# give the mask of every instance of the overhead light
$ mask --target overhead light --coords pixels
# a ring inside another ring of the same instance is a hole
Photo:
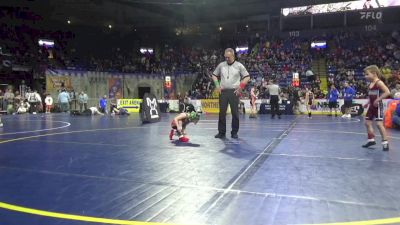
[[[45,39],[39,39],[38,42],[39,46],[54,47],[54,42],[53,40]]]
[[[66,21],[68,22],[66,23],[71,24],[71,21],[69,20]]]
[[[154,49],[152,48],[140,48],[140,52],[143,54],[148,53],[153,54],[154,53]]]
[[[235,48],[236,52],[241,53],[247,53],[248,51],[248,46],[239,46]]]
[[[112,25],[110,23],[108,26],[109,29],[112,29]]]
[[[282,9],[282,15],[284,16],[288,16],[290,12],[290,9],[289,8],[286,8]]]
[[[219,28],[219,31],[223,31],[221,30],[223,29],[221,25]]]
[[[246,24],[246,28],[250,27],[248,26],[250,25]]]

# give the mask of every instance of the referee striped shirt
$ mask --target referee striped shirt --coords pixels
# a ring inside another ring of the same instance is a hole
[[[235,89],[239,87],[240,85],[241,80],[246,77],[250,76],[248,72],[244,66],[239,62],[235,61],[234,63],[230,64],[229,65],[226,61],[219,64],[213,73],[216,77],[221,77],[221,88],[224,89]]]

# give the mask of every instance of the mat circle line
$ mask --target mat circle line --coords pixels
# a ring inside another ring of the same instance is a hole
[[[59,121],[43,120],[21,120],[19,121],[30,122],[35,121],[43,122],[43,121],[47,122],[62,123],[66,125],[58,127],[43,129],[41,129],[29,131],[14,132],[8,133],[0,133],[0,136],[2,136],[18,134],[32,133],[37,132],[48,131],[62,129],[71,126],[71,123],[63,121]],[[10,121],[12,121],[11,119]]]

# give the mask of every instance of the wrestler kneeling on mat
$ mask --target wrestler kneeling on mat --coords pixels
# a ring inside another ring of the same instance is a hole
[[[85,110],[82,114],[83,115],[89,115],[87,116],[92,115],[104,115],[103,113],[99,111],[96,107],[90,107],[89,110]]]
[[[192,123],[197,124],[200,118],[200,117],[199,113],[195,112],[189,112],[187,113],[181,113],[175,117],[171,124],[172,129],[171,129],[169,137],[171,141],[172,140],[175,133],[179,137],[179,141],[183,142],[187,142],[190,140],[189,139],[186,135],[186,128],[188,124]]]

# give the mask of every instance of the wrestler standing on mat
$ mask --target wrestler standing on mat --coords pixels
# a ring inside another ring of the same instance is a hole
[[[365,119],[365,123],[367,130],[368,140],[366,144],[362,145],[362,147],[367,148],[376,144],[374,132],[373,127],[373,121],[376,121],[376,124],[381,134],[382,140],[383,151],[389,151],[388,135],[384,126],[383,121],[383,114],[384,116],[383,107],[384,109],[382,100],[390,96],[390,91],[381,79],[382,75],[380,69],[376,65],[372,65],[365,68],[364,71],[366,79],[370,82],[368,90],[369,90],[368,94],[369,100],[367,104],[363,107],[368,107],[367,113]]]
[[[256,83],[253,84],[255,85],[251,88],[250,95],[251,99],[250,100],[251,108],[251,112],[249,118],[257,118],[257,112],[256,101],[258,97],[258,91]]]

